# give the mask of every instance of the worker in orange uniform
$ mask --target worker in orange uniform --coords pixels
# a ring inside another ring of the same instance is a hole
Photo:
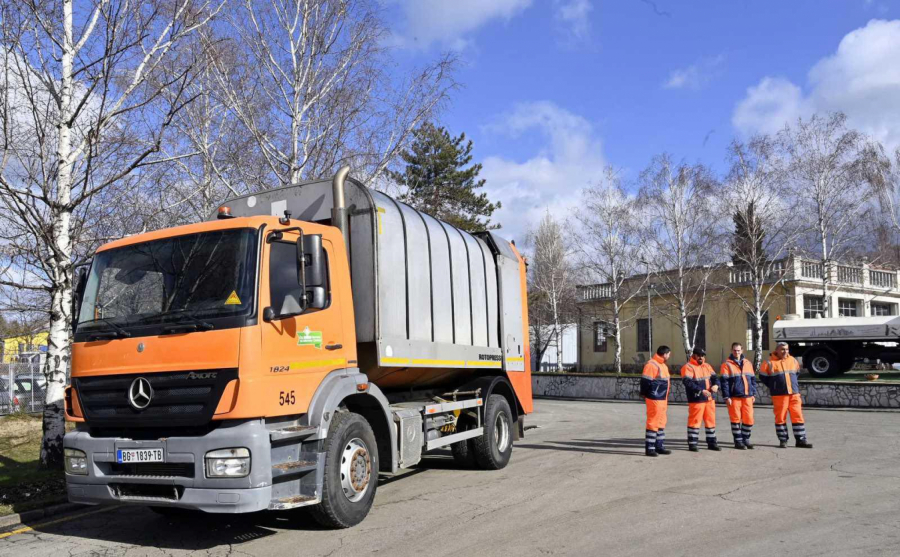
[[[807,439],[797,376],[800,371],[800,366],[796,359],[789,355],[789,348],[787,342],[778,342],[776,349],[760,367],[760,379],[769,389],[773,403],[776,433],[780,443],[780,448],[786,448],[789,438],[787,426],[788,413],[792,423],[796,446],[802,448],[813,448]]]
[[[696,347],[692,352],[691,360],[681,367],[681,375],[685,388],[689,407],[688,426],[688,446],[690,451],[697,452],[698,448],[700,425],[704,423],[706,430],[706,441],[709,450],[717,451],[721,450],[717,443],[715,427],[715,393],[719,390],[718,381],[715,372],[705,359],[706,353],[702,348]]]
[[[728,408],[735,448],[741,450],[755,448],[750,442],[750,438],[754,422],[753,407],[757,393],[756,377],[751,361],[743,356],[742,343],[734,342],[731,348],[731,354],[720,367],[720,381],[722,393]]]
[[[646,422],[645,455],[655,457],[659,454],[668,455],[672,451],[665,449],[665,427],[667,419],[667,403],[670,384],[670,379],[668,367],[666,363],[671,355],[671,349],[666,346],[660,346],[652,358],[644,366],[640,383],[640,394],[644,397],[646,406]]]

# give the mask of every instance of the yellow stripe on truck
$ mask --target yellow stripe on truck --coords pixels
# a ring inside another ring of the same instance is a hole
[[[468,366],[477,367],[493,367],[500,368],[503,364],[499,361],[470,361],[466,363]]]
[[[414,359],[413,362],[414,365],[421,365],[444,366],[449,366],[462,367],[465,365],[465,361],[447,360],[419,359],[418,359]]]
[[[384,357],[380,359],[382,363],[395,364],[402,364],[406,365],[410,364],[411,359],[405,358]]]
[[[346,363],[346,359],[333,359],[329,360],[322,360],[299,362],[294,362],[290,364],[290,370],[305,369],[316,367],[335,366],[343,365]]]
[[[512,362],[524,362],[524,357],[511,357],[507,358],[507,361]]]

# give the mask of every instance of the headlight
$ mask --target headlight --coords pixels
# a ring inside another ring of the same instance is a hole
[[[222,449],[208,452],[205,456],[206,472],[207,477],[244,477],[248,475],[250,471],[250,453],[248,449],[244,448],[232,448],[228,449]]]
[[[72,475],[86,475],[88,474],[86,454],[82,451],[75,449],[66,448],[64,451],[65,461],[65,472]]]

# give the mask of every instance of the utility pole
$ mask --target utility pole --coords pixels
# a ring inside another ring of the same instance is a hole
[[[647,331],[648,343],[648,349],[651,353],[653,352],[652,335],[652,327],[651,304],[651,291],[654,287],[653,283],[648,283],[647,288],[647,299],[648,321]]]

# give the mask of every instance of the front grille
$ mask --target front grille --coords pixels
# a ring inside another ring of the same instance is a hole
[[[110,466],[109,475],[126,476],[165,477],[174,477],[193,478],[195,474],[195,467],[193,463],[149,463],[121,464],[115,463]]]
[[[120,499],[141,500],[149,500],[147,501],[159,500],[176,501],[180,499],[183,494],[184,488],[181,486],[177,486],[166,484],[161,485],[149,484],[110,484],[109,488],[112,492],[113,496]]]
[[[238,377],[237,368],[224,369],[99,376],[74,378],[75,386],[87,423],[92,427],[112,426],[117,427],[200,426],[210,421],[228,382]],[[144,378],[149,382],[152,392],[149,404],[143,409],[134,408],[129,400],[129,389],[137,378]]]

